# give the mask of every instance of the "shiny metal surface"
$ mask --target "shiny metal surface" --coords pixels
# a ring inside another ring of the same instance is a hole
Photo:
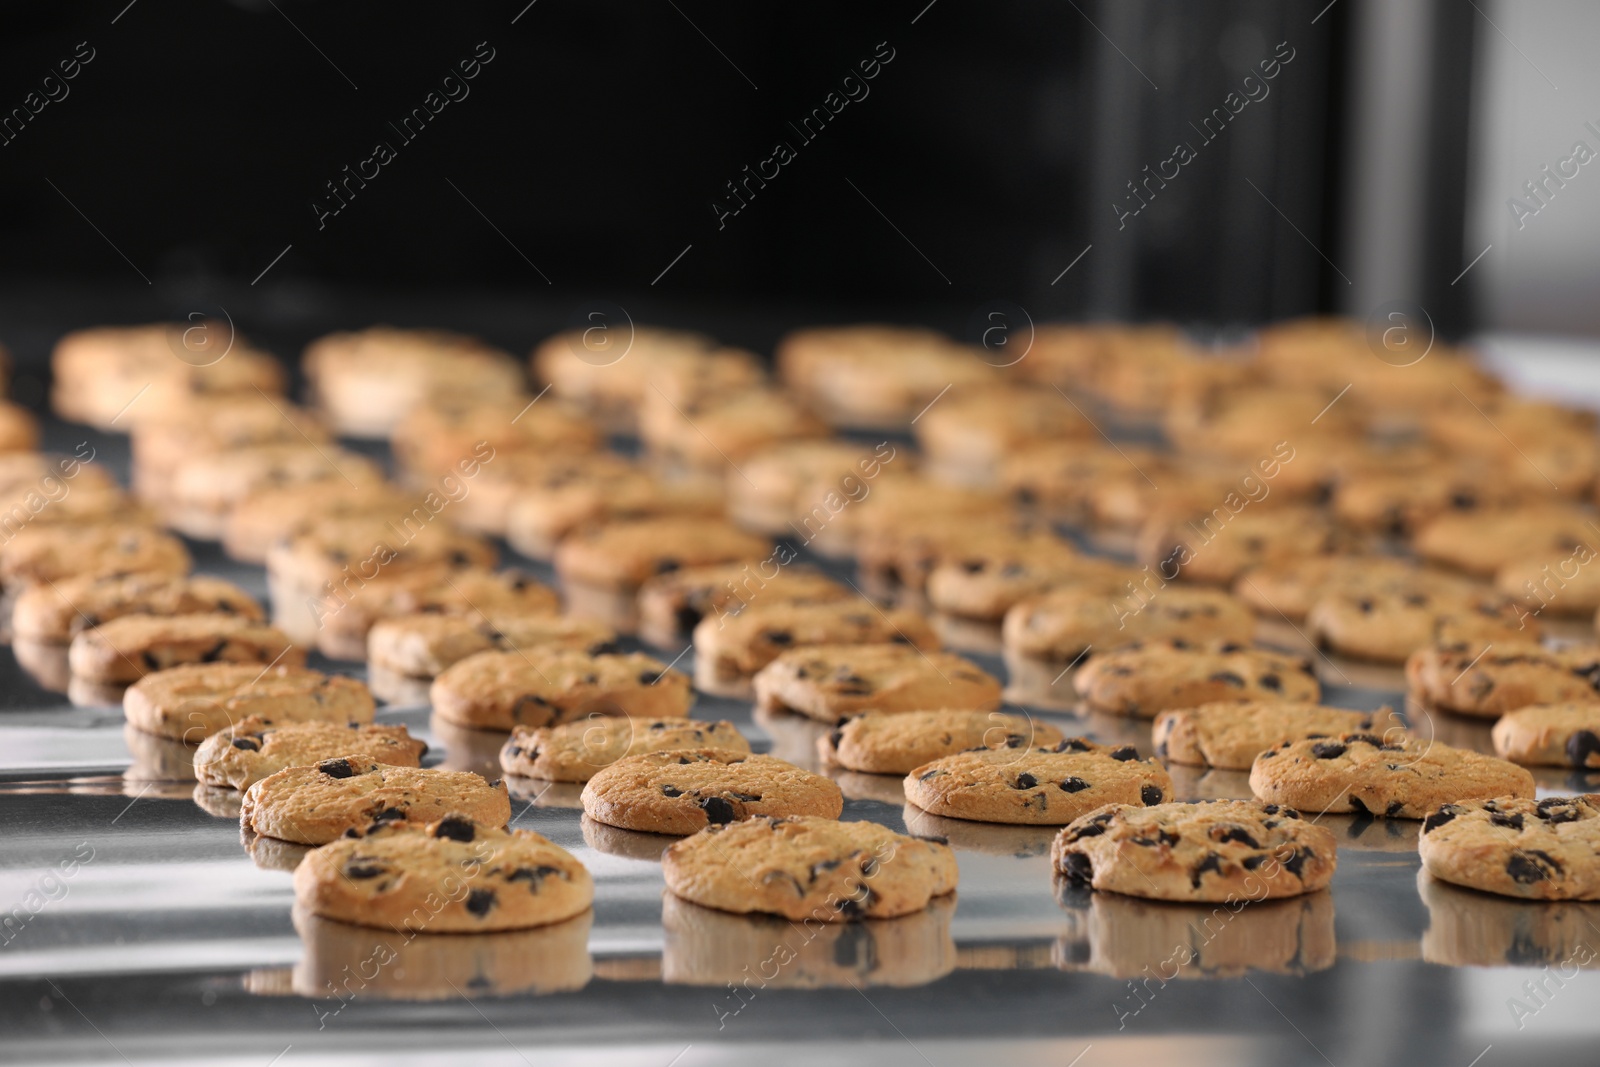
[[[294,916],[289,872],[295,851],[241,838],[235,800],[177,780],[186,754],[124,730],[119,708],[74,707],[0,656],[0,1058],[6,1062],[415,1063],[419,1062],[680,1064],[779,1062],[1138,1064],[1512,1064],[1546,1057],[1593,1063],[1598,976],[1600,905],[1523,904],[1439,885],[1419,877],[1415,822],[1325,817],[1342,840],[1332,892],[1232,912],[1057,890],[1046,853],[1053,830],[952,822],[905,809],[897,781],[842,774],[846,817],[948,835],[960,856],[959,895],[922,916],[812,931],[771,920],[738,918],[663,899],[658,838],[585,823],[572,788],[520,782],[514,825],[538,830],[576,853],[599,885],[593,917],[560,929],[491,938],[399,938]],[[696,716],[735,720],[761,748],[812,766],[817,723],[752,717],[748,701],[702,696]],[[383,707],[379,720],[406,723],[435,746],[429,760],[455,769],[491,765],[500,740],[431,723],[425,706]],[[1249,795],[1243,774],[1173,769],[1182,798]],[[1148,724],[1038,711],[1063,727],[1149,746]],[[201,567],[264,593],[262,574],[196,545]],[[1331,685],[1329,701],[1363,708],[1400,700],[1398,691]],[[1544,792],[1595,787],[1548,773]],[[104,455],[116,457],[119,441],[95,437]],[[1477,724],[1436,724],[1439,729],[1472,734]],[[995,655],[975,656],[991,671],[1005,669]],[[1379,671],[1362,682],[1396,682]]]

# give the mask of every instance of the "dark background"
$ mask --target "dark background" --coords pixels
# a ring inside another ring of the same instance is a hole
[[[1345,3],[1214,0],[1180,4],[1153,0],[736,4],[689,0],[419,3],[113,0],[88,4],[11,3],[0,16],[0,108],[11,109],[83,40],[96,57],[0,154],[1,337],[27,362],[47,350],[51,331],[99,321],[142,321],[226,307],[241,328],[288,355],[316,331],[383,320],[472,328],[520,351],[597,299],[622,304],[636,319],[708,324],[732,340],[765,349],[788,325],[871,316],[928,321],[958,332],[988,300],[1012,301],[1035,319],[1108,315],[1230,327],[1335,307],[1337,272],[1341,162],[1354,148],[1342,108],[1351,61]],[[1439,77],[1461,83],[1440,96],[1429,246],[1450,250],[1429,268],[1435,321],[1459,334],[1471,320],[1443,283],[1459,270],[1462,182],[1472,25],[1466,7],[1434,16],[1453,57]],[[1283,40],[1296,52],[1263,101],[1247,107],[1209,146],[1190,131]],[[495,59],[408,145],[391,128],[483,41]],[[1122,230],[1111,203],[1180,139],[1196,144],[1199,158]],[[882,43],[895,57],[811,144],[790,129]],[[383,138],[398,155],[319,231],[312,201]],[[720,230],[711,202],[783,139],[798,155]]]

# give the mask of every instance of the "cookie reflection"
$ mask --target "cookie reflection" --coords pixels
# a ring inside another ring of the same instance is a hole
[[[1292,898],[1254,902],[1187,904],[1144,900],[1115,893],[1089,891],[1057,875],[1055,882],[1057,897],[1070,921],[1069,932],[1057,941],[1052,956],[1058,969],[1087,971],[1114,977],[1155,976],[1157,980],[1235,978],[1254,970],[1280,974],[1301,975],[1328,969],[1336,960],[1336,947],[1333,899],[1327,890]]]
[[[1524,901],[1456,886],[1435,878],[1424,869],[1418,871],[1418,891],[1428,911],[1429,923],[1422,937],[1422,957],[1427,962],[1454,966],[1600,968],[1596,931],[1600,926],[1600,902]]]
[[[940,640],[949,648],[957,651],[993,655],[1001,655],[1003,648],[1000,625],[996,623],[964,618],[940,612],[935,612],[930,615],[929,621]]]
[[[1324,813],[1313,817],[1319,825],[1335,833],[1339,850],[1416,853],[1422,823],[1416,819],[1375,818],[1369,814],[1348,814]]]
[[[682,837],[629,830],[604,824],[583,815],[580,821],[581,830],[586,844],[598,851],[625,858],[659,862],[663,851],[672,844],[683,839]]]
[[[521,994],[545,994],[581,989],[589,983],[593,968],[587,945],[593,914],[590,910],[563,922],[530,930],[474,934],[427,934],[360,927],[321,918],[296,907],[291,916],[304,944],[304,955],[293,971],[293,989],[299,995],[316,999],[336,1013],[346,1001],[366,999],[415,1001]]]
[[[367,681],[372,692],[378,699],[391,706],[427,706],[430,702],[431,679],[417,678],[400,673],[379,664],[369,662],[367,668]]]
[[[909,987],[927,984],[953,971],[957,953],[949,930],[956,903],[953,893],[933,900],[925,910],[897,918],[841,923],[796,923],[776,916],[732,914],[694,904],[665,891],[662,912],[665,935],[661,979],[670,984],[742,987],[742,998],[729,994],[717,1011],[735,1014],[763,989],[847,988],[852,985]]]
[[[847,770],[835,765],[824,765],[823,772],[838,784],[846,799],[872,801],[892,806],[900,806],[906,803],[902,775],[874,774]]]
[[[791,712],[758,708],[753,713],[753,720],[762,727],[773,740],[769,754],[810,771],[821,773],[823,769],[817,746],[818,740],[831,729],[833,725]]]
[[[195,786],[191,795],[197,805],[212,816],[225,819],[238,820],[241,813],[243,793],[237,790],[212,786],[201,783]]]
[[[195,782],[194,754],[198,746],[140,731],[129,724],[124,724],[123,735],[132,761],[124,776],[127,780],[143,782]]]
[[[314,847],[256,834],[253,830],[241,826],[241,842],[257,867],[264,870],[293,872],[302,860]]]
[[[1021,858],[1048,854],[1051,843],[1060,831],[1060,826],[1035,826],[978,822],[944,817],[930,813],[907,802],[902,812],[907,834],[920,837],[944,838],[952,847],[962,850]]]
[[[66,694],[72,677],[68,663],[68,645],[22,639],[13,641],[12,646],[18,665],[42,688],[50,692]]]
[[[504,779],[511,798],[543,808],[581,809],[583,783],[557,782],[508,774]]]
[[[491,782],[503,777],[499,754],[508,736],[508,732],[467,728],[447,721],[434,712],[429,719],[429,730],[444,749],[444,755],[437,767],[444,770],[476,772]]]
[[[1249,771],[1194,766],[1170,762],[1165,765],[1174,785],[1174,799],[1184,801],[1200,801],[1218,799],[1251,800],[1254,796],[1249,784]]]

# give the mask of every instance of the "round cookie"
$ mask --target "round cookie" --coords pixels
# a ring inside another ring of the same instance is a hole
[[[516,726],[500,752],[500,765],[506,774],[562,782],[586,782],[602,769],[626,757],[654,751],[709,748],[749,753],[749,743],[730,721],[706,722],[687,719],[649,719],[609,716],[594,716],[562,725],[537,728]]]
[[[258,488],[237,500],[227,516],[221,538],[223,549],[230,558],[247,563],[264,564],[273,545],[302,534],[325,519],[382,518],[407,515],[416,504],[415,496],[386,483],[364,482],[354,487],[340,479],[334,481]]]
[[[1435,583],[1442,588],[1469,588],[1467,580],[1449,575],[1419,570],[1415,563],[1388,556],[1349,556],[1337,555],[1284,560],[1253,568],[1239,576],[1233,587],[1234,594],[1263,616],[1270,618],[1281,616],[1300,622],[1325,593],[1349,589],[1382,588],[1392,583]]]
[[[123,703],[127,723],[142,732],[195,744],[245,718],[258,717],[281,727],[291,722],[371,723],[376,709],[372,693],[358,679],[281,665],[265,669],[255,664],[194,664],[151,673],[127,689]]]
[[[1595,550],[1585,543],[1561,554],[1508,562],[1499,569],[1494,578],[1495,588],[1501,593],[1514,599],[1531,613],[1542,616],[1547,613],[1557,617],[1590,619],[1600,610],[1600,567],[1587,566],[1596,558]]]
[[[844,720],[816,741],[822,760],[857,772],[902,775],[936,759],[978,747],[1015,749],[1052,746],[1063,739],[1059,729],[1031,716],[1005,714],[997,711],[946,709],[887,713],[870,711]]]
[[[745,532],[718,518],[668,516],[657,518],[613,522],[576,532],[556,547],[554,568],[564,582],[622,592],[635,592],[649,577],[686,567],[766,558],[772,549],[768,539]]]
[[[727,483],[729,515],[741,526],[751,531],[773,535],[791,533],[789,524],[805,513],[811,502],[802,495],[819,482],[832,480],[838,484],[851,477],[875,478],[882,470],[882,454],[860,444],[815,438],[784,441],[749,455],[740,465],[744,477],[731,473]],[[894,457],[893,445],[886,445],[889,457]]]
[[[1199,583],[1227,586],[1252,567],[1323,555],[1335,548],[1336,538],[1332,525],[1319,511],[1306,507],[1282,507],[1263,510],[1251,509],[1232,516],[1219,528],[1210,512],[1191,520],[1187,515],[1158,515],[1149,520],[1140,531],[1135,552],[1139,562],[1157,570],[1164,577],[1177,577]]]
[[[428,825],[383,824],[312,851],[294,872],[296,903],[313,914],[357,925],[430,933],[462,933],[530,928],[558,922],[588,911],[594,896],[592,877],[575,857],[539,834],[524,830],[506,831],[478,824],[459,814],[449,814]]]
[[[1401,584],[1375,588],[1325,591],[1306,615],[1306,631],[1318,645],[1357,659],[1400,665],[1415,650],[1437,643],[1475,643],[1479,648],[1488,643],[1537,640],[1540,626],[1509,598],[1493,593],[1460,591]]]
[[[18,531],[0,547],[0,580],[8,589],[84,575],[108,576],[148,572],[172,575],[188,574],[193,562],[182,541],[165,532],[146,527],[107,522],[87,525],[30,525]]]
[[[69,646],[68,661],[74,678],[106,684],[129,684],[150,673],[188,664],[236,663],[279,664],[294,667],[304,666],[304,651],[294,647],[282,631],[236,615],[211,613],[162,617],[143,615],[126,615],[80,633]]]
[[[713,825],[668,847],[661,857],[666,884],[673,894],[701,905],[729,912],[776,914],[795,921],[813,919],[829,922],[892,918],[923,910],[933,898],[953,892],[958,879],[957,860],[947,844],[900,834],[874,822],[843,822],[811,816],[752,818],[727,825]]]
[[[1577,768],[1600,768],[1600,703],[1565,703],[1527,706],[1505,714],[1492,727],[1492,737],[1496,755],[1522,765],[1566,766]]]
[[[562,539],[584,525],[670,515],[716,517],[723,513],[723,492],[720,480],[708,478],[664,480],[659,475],[618,461],[611,453],[601,453],[526,481],[519,479],[516,494],[505,509],[504,536],[512,547],[529,558],[549,560]]]
[[[945,652],[928,652],[903,644],[870,644],[866,645],[821,645],[784,652],[755,675],[754,686],[757,710],[774,711],[786,710],[831,723],[846,715],[868,710],[890,713],[944,707],[987,710],[999,706],[1001,690],[1000,682],[961,656]]]
[[[387,765],[365,756],[329,758],[311,766],[290,766],[256,782],[246,791],[241,811],[241,825],[261,835],[301,844],[318,845],[332,841],[347,831],[390,820],[426,823],[454,813],[485,826],[504,827],[510,818],[509,796],[503,782],[489,783],[480,774]]]
[[[1021,535],[986,546],[970,546],[967,551],[946,554],[929,572],[925,589],[929,603],[937,610],[960,618],[999,621],[1017,602],[1066,584],[1082,585],[1097,584],[1103,587],[1108,600],[1125,593],[1129,583],[1140,583],[1147,575],[1131,567],[1099,558],[1079,556],[1069,545],[1051,536]]]
[[[1249,643],[1257,627],[1253,612],[1239,600],[1220,590],[1160,584],[1159,577],[1145,576],[1154,585],[1112,592],[1095,583],[1073,584],[1019,602],[1006,612],[1002,625],[1002,638],[1006,651],[1024,656],[1069,662],[1092,646],[1107,648],[1143,641],[1180,640],[1195,642],[1214,641]]]
[[[553,647],[598,654],[615,648],[616,631],[597,622],[542,614],[517,614],[493,612],[486,616],[465,616],[422,612],[378,620],[367,633],[368,662],[410,678],[433,678],[461,660],[481,652]]]
[[[943,757],[913,769],[903,781],[906,800],[932,814],[976,821],[1033,825],[1063,825],[1107,803],[1160,804],[1172,796],[1174,783],[1156,759],[1140,759],[1133,746],[1110,747],[1079,738],[1068,738],[1051,747],[983,749]]]
[[[1316,702],[1321,690],[1311,664],[1301,657],[1228,643],[1191,645],[1183,640],[1136,645],[1088,657],[1073,680],[1076,691],[1089,707],[1110,713],[1153,718],[1160,711],[1225,701],[1254,702]]]
[[[1294,809],[1246,801],[1220,800],[1195,803],[1168,803],[1150,807],[1110,804],[1065,826],[1051,846],[1052,866],[1072,883],[1134,896],[1173,901],[1253,901],[1295,896],[1320,890],[1330,884],[1336,865],[1336,841],[1333,832],[1303,820]]]
[[[1492,578],[1505,565],[1533,557],[1562,560],[1594,538],[1593,518],[1574,505],[1551,502],[1518,508],[1442,515],[1421,526],[1414,537],[1414,548],[1421,557],[1484,578]]]
[[[226,530],[229,513],[238,502],[259,489],[292,485],[336,484],[345,487],[382,484],[382,470],[372,459],[357,453],[296,439],[288,443],[258,445],[230,450],[190,453],[174,466],[161,506],[165,521],[188,536],[208,540],[219,540]]]
[[[456,725],[480,729],[509,730],[519,725],[546,726],[572,721],[592,712],[629,715],[649,719],[687,717],[693,698],[689,677],[642,653],[592,655],[585,652],[538,646],[524,651],[478,653],[451,666],[434,678],[429,696],[437,716]]]
[[[206,739],[194,754],[195,777],[203,784],[243,791],[258,781],[290,766],[306,766],[346,754],[396,766],[417,767],[428,745],[410,736],[405,726],[350,723],[294,722],[279,726],[264,718],[249,716]]]
[[[843,798],[837,784],[774,757],[717,749],[697,749],[645,753],[624,758],[595,774],[583,789],[582,797],[585,814],[600,823],[638,831],[682,835],[694,833],[705,827],[760,816],[813,815],[835,820],[842,811]]]
[[[638,600],[641,635],[658,644],[666,644],[691,634],[704,618],[715,616],[719,621],[735,617],[753,602],[810,604],[856,599],[856,593],[847,586],[815,570],[802,566],[788,566],[764,576],[761,571],[776,565],[765,561],[761,563],[732,563],[680,569],[650,578],[639,588]]]
[[[1481,645],[1437,645],[1415,651],[1407,661],[1406,672],[1410,694],[1424,704],[1467,715],[1493,717],[1530,705],[1600,702],[1600,645],[1575,645],[1553,650],[1526,641],[1500,644],[1487,649]]]
[[[256,623],[264,620],[264,612],[255,599],[233,583],[209,576],[182,576],[141,573],[115,577],[86,576],[28,587],[18,596],[12,619],[13,635],[19,639],[55,644],[67,644],[79,633],[125,615],[169,616],[203,613],[231,614]]]
[[[828,433],[826,425],[793,397],[770,387],[757,386],[742,389],[714,392],[683,402],[673,401],[652,389],[644,394],[639,413],[639,436],[649,452],[671,468],[680,466],[723,474],[730,465],[765,447],[788,440],[822,438]]]
[[[1250,783],[1254,796],[1263,801],[1315,812],[1352,812],[1396,818],[1419,819],[1438,806],[1453,801],[1510,794],[1532,798],[1534,794],[1533,776],[1525,769],[1501,759],[1431,741],[1400,739],[1389,741],[1370,734],[1350,733],[1319,739],[1289,740],[1259,755],[1251,768]]]
[[[697,676],[719,683],[733,682],[753,675],[789,649],[800,647],[900,642],[927,651],[938,649],[940,641],[921,614],[902,608],[881,609],[863,598],[811,604],[755,602],[736,615],[702,619],[694,631]]]
[[[1080,409],[1052,388],[1008,384],[989,388],[968,390],[947,395],[916,418],[912,431],[926,458],[929,470],[950,481],[979,485],[991,482],[999,462],[1019,449],[1042,442],[1066,439],[1084,441],[1097,436],[1097,431]]]
[[[1592,794],[1534,800],[1529,796],[1505,796],[1443,804],[1427,813],[1418,849],[1424,866],[1430,874],[1445,881],[1499,895],[1536,900],[1600,900],[1600,795]]]
[[[1312,703],[1224,702],[1162,712],[1156,719],[1151,733],[1156,755],[1173,763],[1248,771],[1259,754],[1287,739],[1295,740],[1354,732],[1402,737],[1404,725],[1388,707],[1369,712],[1327,707]]]

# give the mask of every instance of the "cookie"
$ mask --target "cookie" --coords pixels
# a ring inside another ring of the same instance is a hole
[[[774,560],[766,560],[756,563],[732,563],[680,569],[650,578],[639,588],[638,599],[640,633],[655,644],[667,644],[692,634],[701,620],[709,616],[724,622],[753,603],[813,604],[843,601],[857,597],[855,591],[814,569],[798,565],[779,567]]]
[[[315,915],[357,925],[436,934],[524,929],[556,923],[588,911],[594,898],[593,882],[586,868],[571,854],[535,832],[518,830],[508,832],[451,812],[426,825],[392,824],[375,826],[358,836],[342,838],[310,853],[294,873],[295,903]]]
[[[753,677],[757,711],[787,710],[832,724],[844,716],[869,710],[890,713],[937,708],[988,710],[999,706],[1001,691],[1000,682],[963,657],[948,652],[926,652],[905,644],[871,644],[863,645],[825,645],[791,650],[777,657]]]
[[[1162,584],[1160,577],[1148,576],[1151,580],[1130,592],[1124,587],[1112,594],[1096,583],[1072,584],[1019,602],[1006,612],[1002,624],[1002,638],[1007,652],[1040,659],[1071,661],[1091,647],[1108,648],[1134,643],[1178,639],[1194,643],[1211,641],[1249,643],[1256,628],[1255,616],[1243,603],[1223,591]]]
[[[504,827],[510,818],[509,798],[503,782],[490,783],[477,773],[390,766],[368,757],[354,755],[327,759],[309,766],[289,766],[255,783],[245,792],[240,823],[260,835],[316,846],[335,840],[349,830],[363,830],[375,822],[393,821],[427,823],[454,816],[490,827]]]
[[[233,615],[252,622],[264,621],[264,613],[256,600],[233,583],[207,576],[182,577],[169,575],[141,573],[118,577],[87,576],[28,587],[18,596],[12,619],[12,633],[19,639],[53,644],[67,644],[80,632],[128,615],[165,616],[208,613]]]
[[[1530,789],[1527,793],[1483,799],[1463,799],[1431,807],[1424,822],[1418,849],[1425,869],[1434,877],[1459,885],[1505,896],[1538,900],[1600,900],[1600,794],[1545,798],[1536,802]]]
[[[1600,767],[1600,703],[1564,703],[1527,706],[1505,714],[1493,725],[1492,736],[1495,752],[1500,757],[1522,765],[1563,766],[1578,768]]]
[[[372,723],[375,712],[374,700],[367,687],[355,679],[280,664],[264,670],[257,664],[194,664],[147,674],[127,690],[123,703],[127,723],[141,732],[196,743],[249,717],[259,717],[281,727],[294,722],[325,722],[339,725]]]
[[[650,752],[627,757],[601,770],[589,780],[582,793],[585,814],[599,822],[629,830],[678,835],[693,834],[713,824],[722,824],[760,816],[812,815],[835,820],[842,811],[843,798],[837,784],[774,757],[712,748]]]
[[[37,583],[57,582],[77,576],[117,576],[144,572],[177,576],[188,574],[193,561],[181,541],[165,532],[146,527],[99,523],[80,526],[30,525],[16,532],[0,549],[0,580],[9,590]]]
[[[201,783],[240,791],[286,767],[304,767],[343,755],[357,756],[393,766],[417,767],[428,745],[411,737],[404,726],[321,722],[291,722],[280,726],[267,719],[251,715],[206,739],[193,756],[196,776]]]
[[[942,335],[924,328],[875,325],[812,328],[796,331],[779,340],[774,359],[782,380],[833,425],[857,428],[899,428],[909,424],[944,391],[963,391],[1000,382],[1000,372],[984,360],[990,353],[960,345]]]
[[[632,593],[649,578],[684,567],[765,559],[771,554],[771,544],[765,538],[747,533],[722,520],[688,517],[667,517],[609,523],[581,531],[564,540],[555,551],[554,566],[561,580],[591,587]]]
[[[388,484],[364,483],[354,486],[338,480],[290,486],[272,486],[256,489],[238,499],[228,513],[221,534],[222,548],[230,558],[249,563],[264,563],[272,546],[304,533],[321,521],[359,517],[382,520],[407,515],[416,504],[415,496]]]
[[[938,611],[961,618],[998,622],[1016,603],[1063,585],[1100,586],[1110,598],[1136,587],[1146,576],[1136,569],[1104,559],[1081,556],[1066,543],[1050,535],[1030,535],[999,543],[944,554],[927,575],[925,591],[929,604]]]
[[[1152,718],[1165,709],[1194,707],[1213,702],[1316,702],[1321,689],[1311,663],[1301,657],[1223,642],[1195,645],[1180,641],[1150,642],[1089,656],[1073,680],[1076,691],[1086,704],[1095,710]]]
[[[593,716],[556,726],[536,728],[517,726],[500,751],[500,765],[506,774],[560,782],[587,782],[598,771],[625,757],[651,752],[691,748],[750,752],[749,744],[732,723],[725,721],[709,722],[686,719],[650,719],[608,716]]]
[[[1060,729],[1032,717],[973,710],[946,709],[889,713],[870,711],[844,720],[817,740],[817,752],[825,762],[865,773],[903,775],[928,762],[974,748],[1016,748],[1048,747],[1062,740]]]
[[[573,721],[591,713],[627,715],[647,719],[687,717],[693,698],[689,677],[642,653],[592,655],[585,652],[549,647],[535,647],[519,651],[478,653],[454,664],[435,677],[429,694],[436,715],[449,722],[474,729],[509,730],[517,726],[548,726]]]
[[[1051,865],[1073,883],[1132,896],[1174,901],[1254,901],[1296,896],[1325,888],[1331,882],[1337,862],[1335,836],[1329,831],[1302,819],[1297,811],[1274,804],[1226,800],[1195,803],[1170,803],[1143,807],[1113,803],[1067,825],[1052,844]]]
[[[492,571],[476,566],[457,567],[447,559],[392,573],[382,572],[375,579],[359,584],[352,583],[323,597],[316,609],[321,613],[315,642],[319,651],[333,659],[365,659],[369,652],[371,629],[383,620],[424,614],[468,620],[487,627],[489,618],[527,618],[531,636],[544,626],[557,627],[561,601],[556,592],[517,569]]]
[[[936,544],[969,543],[976,532],[1013,529],[1022,517],[1012,513],[1009,499],[995,487],[955,486],[928,478],[917,472],[888,468],[873,482],[818,483],[800,494],[801,512],[790,529],[815,551],[832,556],[856,555],[863,578],[876,579],[886,563],[900,563],[908,539],[929,540]],[[908,572],[898,575],[904,584],[920,589],[922,582]],[[958,525],[966,527],[961,533],[948,528]],[[927,559],[927,570],[936,560]]]
[[[941,642],[921,614],[904,609],[882,609],[862,598],[814,604],[754,602],[736,615],[703,619],[693,631],[697,674],[721,684],[750,677],[789,649],[820,645],[873,644],[895,642],[926,651],[936,650]]]
[[[723,486],[719,478],[686,478],[669,480],[626,463],[611,468],[608,463],[569,464],[519,484],[506,509],[502,532],[511,546],[522,555],[541,560],[551,559],[561,539],[588,525],[670,516],[720,518],[723,512]]]
[[[243,663],[264,666],[280,663],[290,667],[304,666],[304,651],[293,646],[284,632],[237,615],[211,613],[161,617],[142,615],[122,616],[80,633],[69,646],[68,661],[74,678],[104,684],[130,684],[149,673],[187,664]]]
[[[341,436],[380,437],[388,435],[405,414],[419,404],[443,394],[494,400],[523,393],[523,373],[511,356],[472,337],[440,331],[375,326],[361,331],[333,333],[315,340],[306,348],[301,362],[317,408]]]
[[[671,845],[661,856],[667,888],[678,897],[727,912],[775,914],[796,921],[812,919],[828,922],[887,919],[923,910],[931,900],[955,890],[958,878],[955,855],[946,843],[903,835],[873,822],[841,822],[812,816],[753,818],[724,825],[718,823]]]
[[[1235,514],[1223,506],[1191,518],[1188,514],[1154,516],[1139,532],[1135,553],[1139,562],[1157,570],[1164,579],[1178,578],[1203,584],[1228,585],[1252,567],[1329,554],[1338,544],[1332,524],[1319,511],[1306,507],[1251,508]]]
[[[1287,741],[1258,755],[1253,764],[1249,782],[1257,799],[1309,811],[1353,812],[1397,818],[1419,819],[1442,804],[1468,799],[1512,795],[1534,797],[1534,782],[1530,772],[1507,761],[1438,743],[1407,738],[1388,739],[1370,734],[1350,733],[1315,739]]]
[[[906,799],[917,807],[937,815],[982,822],[1034,825],[1063,825],[1103,805],[1113,803],[1159,804],[1173,796],[1173,782],[1157,759],[1141,759],[1133,746],[1110,747],[1081,738],[1068,738],[1048,747],[979,749],[943,757],[912,769],[903,780]]]
[[[290,485],[338,485],[349,489],[382,484],[382,471],[372,459],[340,448],[298,440],[287,443],[259,445],[218,452],[200,452],[189,454],[174,466],[160,506],[167,524],[192,537],[207,540],[220,540],[226,528],[229,514],[238,502],[260,489]]]
[[[1508,562],[1497,571],[1494,580],[1495,588],[1504,595],[1514,598],[1533,615],[1589,619],[1600,610],[1600,567],[1587,566],[1596,559],[1596,547],[1600,545],[1600,534],[1593,539],[1559,555],[1541,556]]]
[[[1325,594],[1353,590],[1381,589],[1391,586],[1448,590],[1466,590],[1473,588],[1465,579],[1439,572],[1422,571],[1414,562],[1388,556],[1367,556],[1325,555],[1299,559],[1282,560],[1252,568],[1238,577],[1232,588],[1233,593],[1259,614],[1268,618],[1284,617],[1295,623],[1303,621],[1311,609]]]
[[[434,395],[407,410],[389,435],[397,463],[409,484],[421,484],[441,478],[455,478],[479,467],[477,462],[492,464],[507,454],[579,455],[593,451],[605,443],[597,426],[575,408],[552,396],[536,404],[519,393],[493,396],[445,393]]]
[[[875,446],[830,439],[809,438],[775,443],[750,454],[739,463],[742,474],[730,472],[726,482],[729,515],[740,527],[763,534],[781,535],[793,532],[790,525],[808,512],[814,502],[805,495],[821,484],[830,484],[847,496],[852,487],[867,485],[888,470],[899,470],[909,463],[888,441]]]
[[[796,398],[772,388],[753,387],[731,391],[710,393],[685,401],[674,401],[653,390],[645,393],[639,409],[639,435],[649,454],[667,469],[703,470],[723,475],[747,456],[777,442],[824,437],[828,427]]]
[[[57,342],[51,356],[51,407],[68,421],[87,423],[107,432],[125,431],[134,417],[185,403],[190,397],[223,394],[256,395],[256,391],[281,396],[287,379],[284,369],[272,356],[255,348],[226,322],[190,321],[121,327],[100,327],[70,332]]]
[[[1421,958],[1428,963],[1452,966],[1534,968],[1561,967],[1566,974],[1576,967],[1594,967],[1597,960],[1592,943],[1594,925],[1600,925],[1600,904],[1577,902],[1558,902],[1552,907],[1529,907],[1526,901],[1463,888],[1437,878],[1424,867],[1417,870],[1416,885],[1419,898],[1427,911],[1428,925],[1421,938]]]
[[[1286,740],[1300,740],[1347,733],[1365,733],[1393,740],[1403,736],[1404,725],[1388,707],[1369,712],[1327,707],[1312,703],[1226,702],[1162,712],[1153,724],[1152,739],[1157,754],[1173,763],[1243,770],[1249,770],[1260,753]]]
[[[1600,541],[1594,520],[1587,512],[1573,506],[1551,502],[1512,509],[1442,515],[1420,527],[1412,544],[1422,558],[1485,578],[1493,578],[1503,566],[1532,558],[1551,560],[1565,559],[1584,546],[1595,547]]]
[[[1498,643],[1486,649],[1481,643],[1430,646],[1414,652],[1407,661],[1406,672],[1410,694],[1427,705],[1467,715],[1494,717],[1531,705],[1600,702],[1600,645],[1575,645],[1553,650],[1527,641]]]
[[[1094,518],[1093,503],[1096,487],[1131,478],[1143,484],[1143,476],[1159,479],[1172,463],[1170,454],[1145,446],[1073,441],[1033,444],[1009,456],[1001,463],[997,478],[1016,504],[1046,516],[1076,525],[1089,525]]]
[[[159,503],[169,496],[174,471],[192,456],[272,444],[302,445],[309,442],[326,447],[332,436],[314,415],[288,402],[252,393],[192,397],[169,409],[140,414],[138,405],[131,410],[132,485],[141,498]]]
[[[1445,590],[1400,582],[1378,588],[1325,591],[1306,615],[1306,633],[1318,645],[1356,659],[1401,665],[1417,649],[1441,643],[1469,643],[1481,648],[1488,643],[1538,640],[1539,624],[1507,597],[1492,593]]]
[[[1099,434],[1080,409],[1053,388],[1009,385],[979,389],[951,390],[919,416],[912,428],[931,471],[952,482],[980,485],[990,483],[1004,458],[1019,449],[1042,442],[1066,440],[1085,441]]]
[[[493,613],[477,617],[422,612],[379,620],[368,633],[368,660],[371,664],[410,678],[431,679],[461,660],[481,652],[553,647],[596,653],[615,650],[616,634],[612,629],[595,622],[541,614],[534,615]]]
[[[1005,513],[999,500],[990,499],[986,508],[975,513],[954,512],[923,517],[909,517],[904,522],[870,523],[856,535],[852,547],[860,579],[870,588],[890,593],[923,593],[934,570],[947,561],[971,559],[1016,552],[1048,566],[1043,545],[1060,546],[1053,554],[1058,562],[1069,548],[1056,537],[1032,525],[1024,515]]]

